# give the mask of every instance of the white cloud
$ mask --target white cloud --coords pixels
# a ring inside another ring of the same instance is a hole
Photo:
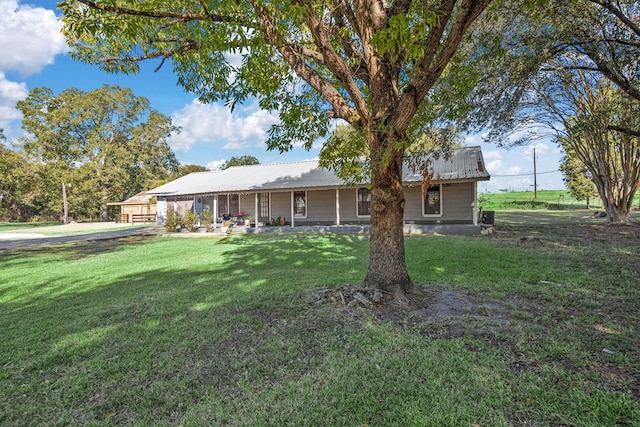
[[[26,5],[19,5],[16,0],[0,0],[0,59],[0,71],[15,71],[24,76],[32,75],[38,72],[45,66],[53,63],[55,55],[67,52],[68,48],[64,37],[60,31],[62,25],[52,10]]]
[[[524,159],[533,160],[533,150],[535,149],[536,153],[536,157],[546,155],[549,151],[549,146],[544,143],[540,142],[534,145],[529,145],[523,150],[522,154]]]
[[[21,5],[15,0],[0,0],[0,128],[4,128],[6,137],[11,140],[14,136],[11,121],[21,119],[21,113],[15,109],[16,102],[26,98],[28,91],[25,83],[11,81],[6,76],[6,72],[16,72],[21,76],[26,77],[39,72],[46,66],[53,63],[56,55],[67,52],[68,48],[64,37],[60,31],[62,25],[52,10],[26,5]]]
[[[25,99],[28,94],[25,83],[18,83],[6,80],[4,72],[0,71],[0,128],[4,129],[5,136],[9,136],[11,132],[10,121],[19,119],[21,118],[21,114],[15,107],[16,102],[20,100]]]
[[[490,161],[486,163],[486,167],[490,174],[491,173],[497,173],[501,170],[502,166],[502,160],[498,159],[496,159]]]
[[[226,60],[233,66],[237,68],[241,68],[243,61],[243,55],[242,50],[241,52],[231,53],[229,52],[224,55]]]
[[[228,108],[219,104],[202,104],[196,100],[172,115],[174,125],[182,127],[181,133],[172,137],[168,142],[175,151],[186,152],[197,142],[215,144],[219,149],[228,150],[245,149],[262,145],[267,138],[268,129],[274,124],[278,122],[277,116],[256,107],[238,110],[233,115]]]
[[[221,159],[219,160],[215,160],[208,163],[207,163],[205,167],[209,170],[214,171],[220,170],[224,165],[226,163],[226,159]]]
[[[485,160],[491,160],[502,159],[502,155],[500,151],[496,150],[486,151],[483,150],[483,157]]]

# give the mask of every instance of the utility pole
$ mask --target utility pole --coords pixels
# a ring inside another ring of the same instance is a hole
[[[65,183],[62,183],[63,203],[63,224],[67,224],[68,220],[68,204],[67,199],[66,188]]]
[[[537,200],[537,178],[536,159],[536,148],[533,148],[533,157],[534,177],[534,200]]]

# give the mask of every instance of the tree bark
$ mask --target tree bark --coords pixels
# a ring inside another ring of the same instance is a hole
[[[101,190],[100,216],[100,222],[107,222],[108,220],[108,207],[107,203],[109,199],[109,189],[105,187],[104,186]]]
[[[607,216],[607,223],[611,225],[626,225],[630,223],[628,218],[630,209],[626,202],[619,203],[610,201],[605,199],[604,201],[604,205]]]
[[[406,296],[413,288],[413,284],[407,272],[405,260],[404,234],[403,230],[405,201],[402,184],[402,153],[397,153],[394,158],[387,160],[382,159],[372,166],[371,190],[370,247],[368,270],[364,282],[365,287],[380,289],[393,294],[395,298],[402,301],[406,300]],[[377,138],[385,138],[379,134]]]

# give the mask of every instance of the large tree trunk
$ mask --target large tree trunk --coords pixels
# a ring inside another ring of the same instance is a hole
[[[631,209],[632,200],[634,192],[629,193],[627,188],[623,185],[613,180],[603,174],[593,179],[601,199],[607,215],[607,223],[611,225],[625,225],[629,223],[628,215]]]
[[[403,230],[405,201],[402,184],[402,157],[399,153],[393,160],[380,161],[372,166],[371,191],[370,248],[368,269],[364,282],[365,287],[381,289],[393,294],[396,299],[405,300],[407,294],[413,287],[406,268],[405,259],[404,236]]]
[[[100,222],[107,222],[108,220],[108,206],[107,204],[109,200],[109,189],[105,186],[104,185],[101,189],[101,193],[100,214]]]
[[[629,208],[625,202],[620,203],[604,200],[604,205],[607,216],[607,223],[613,225],[625,225],[629,223]]]

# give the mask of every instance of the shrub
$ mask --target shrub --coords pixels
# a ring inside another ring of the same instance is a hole
[[[178,214],[174,210],[173,206],[169,206],[167,210],[165,225],[167,232],[175,232],[177,229],[179,222],[179,218]]]
[[[193,211],[187,211],[184,216],[184,220],[183,220],[185,228],[190,231],[196,231],[197,228],[199,224],[199,217],[197,213]]]
[[[213,214],[210,210],[208,206],[206,206],[202,214],[202,220],[207,228],[207,230],[210,230],[212,226],[213,220]]]

